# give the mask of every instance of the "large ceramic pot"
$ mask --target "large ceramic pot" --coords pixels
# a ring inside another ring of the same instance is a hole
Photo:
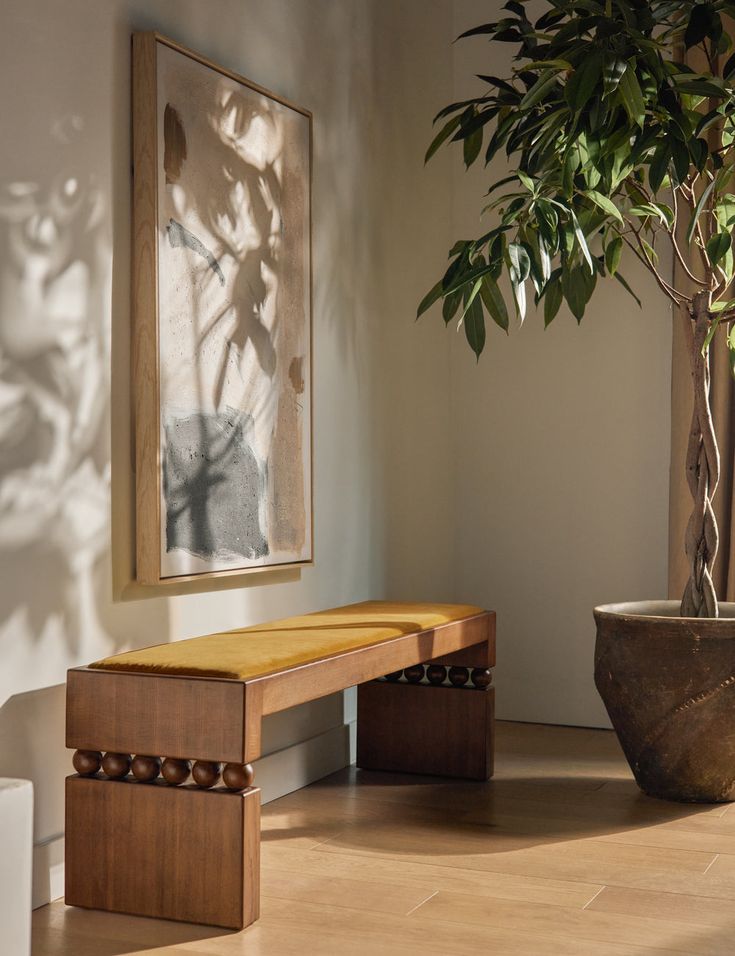
[[[719,802],[735,800],[735,603],[720,604],[720,618],[680,618],[678,601],[609,604],[596,608],[597,636],[595,663],[595,682],[639,787],[650,796],[685,802]]]

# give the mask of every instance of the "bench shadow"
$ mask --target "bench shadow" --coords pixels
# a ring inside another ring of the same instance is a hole
[[[621,776],[580,776],[506,777],[483,783],[349,769],[311,785],[307,791],[297,791],[264,808],[262,842],[293,840],[298,837],[311,839],[323,849],[404,857],[482,856],[519,851],[568,841],[601,839],[663,825],[679,823],[704,814],[717,817],[725,813],[728,805],[686,805],[650,798],[639,790],[632,778]],[[640,842],[632,835],[631,844]]]

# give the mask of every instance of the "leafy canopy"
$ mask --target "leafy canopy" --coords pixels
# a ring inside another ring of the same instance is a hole
[[[735,53],[723,18],[735,16],[735,4],[718,0],[547,0],[547,10],[534,24],[527,16],[525,0],[508,0],[503,18],[468,31],[461,37],[480,35],[518,47],[511,77],[479,75],[486,88],[481,95],[445,107],[434,120],[441,125],[427,152],[427,160],[446,142],[461,143],[467,169],[483,154],[486,165],[502,152],[512,173],[490,184],[483,213],[492,217],[492,227],[478,238],[454,243],[447,272],[420,302],[418,316],[441,298],[445,323],[458,316],[477,358],[485,347],[485,315],[507,332],[510,312],[497,281],[504,272],[510,278],[516,315],[523,321],[528,290],[550,325],[564,300],[580,322],[599,278],[613,275],[641,305],[619,269],[623,252],[635,256],[652,272],[662,291],[677,304],[691,309],[694,293],[677,290],[658,270],[657,243],[668,242],[697,290],[708,292],[712,325],[706,346],[720,321],[735,319],[735,302],[727,299],[735,270],[731,234],[735,219],[735,193],[729,192],[735,161]],[[702,64],[700,73],[682,61],[685,48]],[[727,338],[733,357],[735,342]]]

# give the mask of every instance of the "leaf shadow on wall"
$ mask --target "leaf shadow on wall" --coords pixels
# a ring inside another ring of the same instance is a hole
[[[109,455],[107,434],[109,359],[107,335],[105,202],[94,174],[70,160],[84,128],[82,117],[73,114],[56,123],[51,152],[55,171],[45,181],[13,179],[0,184],[0,559],[4,568],[0,596],[0,628],[13,618],[37,640],[52,621],[62,630],[72,653],[77,651],[83,632],[98,625],[97,595],[105,592],[96,581],[109,539]]]

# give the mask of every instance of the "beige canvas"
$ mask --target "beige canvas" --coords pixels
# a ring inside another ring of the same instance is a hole
[[[306,561],[311,558],[310,163],[310,118],[302,113],[162,43],[157,43],[157,233],[161,503],[161,578]]]

